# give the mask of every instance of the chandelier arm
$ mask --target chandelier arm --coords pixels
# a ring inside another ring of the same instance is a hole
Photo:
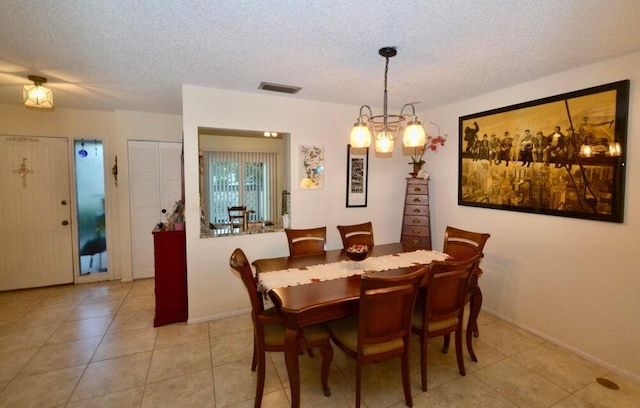
[[[362,118],[366,116],[367,118],[373,117],[373,114],[371,109],[370,106],[366,105],[362,105],[360,108],[359,118]],[[365,108],[369,111],[369,115],[367,116],[364,113],[363,115],[363,111]]]

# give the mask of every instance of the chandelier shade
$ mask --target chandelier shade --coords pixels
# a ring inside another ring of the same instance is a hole
[[[375,151],[381,153],[389,153],[393,152],[396,138],[400,130],[404,128],[403,145],[407,147],[419,147],[424,145],[426,141],[425,132],[421,122],[416,117],[414,104],[418,102],[403,104],[399,115],[389,115],[387,109],[387,102],[388,96],[387,83],[389,59],[397,54],[396,47],[384,47],[379,50],[379,54],[385,58],[383,115],[373,115],[371,108],[367,105],[361,106],[359,116],[351,131],[350,142],[353,147],[370,147],[372,135],[375,141]],[[411,115],[404,113],[405,109],[411,107]]]
[[[41,109],[54,109],[53,94],[51,89],[41,85],[47,82],[47,78],[31,75],[27,78],[35,83],[32,85],[24,85],[23,90],[23,102],[26,107]]]

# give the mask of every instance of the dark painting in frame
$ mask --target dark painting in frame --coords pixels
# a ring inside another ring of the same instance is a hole
[[[368,148],[352,148],[351,145],[347,145],[347,172],[346,207],[367,207],[368,173]]]
[[[459,157],[458,204],[462,205],[622,223],[624,207],[625,161],[630,80],[616,82],[460,117],[459,122]]]

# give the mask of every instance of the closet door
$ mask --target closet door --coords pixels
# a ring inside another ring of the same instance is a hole
[[[166,222],[166,217],[162,210],[171,211],[176,201],[181,200],[181,158],[182,144],[171,142],[141,141],[129,141],[128,147],[130,178],[129,190],[131,219],[132,267],[133,279],[149,278],[154,276],[154,254],[152,230],[160,222]]]

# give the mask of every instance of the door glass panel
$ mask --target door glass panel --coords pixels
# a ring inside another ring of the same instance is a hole
[[[100,140],[74,140],[74,145],[77,216],[77,220],[80,275],[107,272],[107,257],[105,213],[105,194],[103,144]]]

